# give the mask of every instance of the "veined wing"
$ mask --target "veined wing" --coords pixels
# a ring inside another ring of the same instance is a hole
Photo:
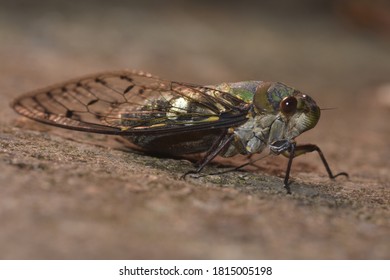
[[[129,135],[144,133],[169,133],[236,126],[244,122],[250,105],[232,94],[209,87],[162,80],[147,73],[131,71],[116,71],[103,73],[87,76],[28,93],[16,99],[11,105],[16,112],[29,118],[40,122],[69,129],[106,134]]]

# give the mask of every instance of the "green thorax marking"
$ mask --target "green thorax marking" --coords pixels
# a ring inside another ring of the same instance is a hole
[[[251,103],[255,94],[257,87],[263,82],[259,81],[243,81],[245,82],[229,83],[223,83],[216,86],[215,85],[216,89],[223,91],[228,92],[248,103]]]

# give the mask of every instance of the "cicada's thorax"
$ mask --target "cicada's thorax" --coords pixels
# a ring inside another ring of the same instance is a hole
[[[259,153],[264,150],[267,146],[269,142],[269,138],[271,126],[275,119],[275,116],[254,116],[253,118],[251,115],[246,123],[234,129],[234,133],[235,137],[234,140],[226,151],[223,155],[225,157],[230,157],[236,154],[248,154]]]
[[[248,121],[237,127],[231,129],[235,136],[234,140],[221,156],[228,157],[238,154],[248,154],[259,153],[269,146],[272,151],[278,153],[283,151],[277,149],[284,143],[294,141],[294,138],[306,131],[314,127],[318,121],[320,116],[320,110],[312,98],[296,90],[281,83],[276,83],[256,81],[251,81],[247,82],[243,82],[219,85],[218,89],[231,92],[231,93],[252,104],[251,108],[248,112]]]

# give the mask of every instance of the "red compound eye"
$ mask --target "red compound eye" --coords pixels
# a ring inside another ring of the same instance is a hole
[[[288,96],[283,99],[280,104],[280,109],[283,114],[287,114],[288,115],[292,114],[296,111],[297,107],[297,103],[298,103],[296,98],[292,96]]]

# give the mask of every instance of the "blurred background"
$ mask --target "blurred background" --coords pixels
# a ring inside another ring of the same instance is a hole
[[[323,112],[320,122],[316,128],[299,137],[299,141],[317,143],[325,152],[335,170],[348,171],[353,179],[344,184],[344,189],[351,192],[361,188],[374,193],[369,201],[377,202],[388,196],[390,157],[390,128],[388,124],[390,109],[390,3],[384,0],[332,0],[194,1],[95,1],[89,0],[79,1],[51,0],[44,1],[0,0],[0,124],[3,135],[18,125],[16,114],[8,107],[13,98],[25,92],[82,75],[108,70],[129,69],[143,70],[166,79],[201,84],[212,84],[248,80],[267,80],[283,82],[311,95],[322,108],[337,108]],[[229,244],[234,245],[234,236],[214,254],[193,253],[176,248],[177,254],[171,252],[171,257],[219,257],[244,258],[250,252],[250,257],[297,258],[313,257],[358,258],[380,258],[386,256],[383,246],[378,245],[383,251],[370,250],[378,237],[374,234],[351,243],[349,249],[336,251],[352,235],[356,228],[351,228],[343,241],[333,243],[335,250],[322,255],[330,243],[320,241],[300,255],[298,249],[285,254],[272,251],[229,251]],[[43,246],[44,240],[37,239],[15,254],[3,249],[7,257],[74,257],[78,249],[78,240],[91,236],[90,251],[80,257],[127,257],[126,252],[105,254],[93,240],[104,240],[103,235],[97,237],[85,227],[64,235],[70,246],[60,250],[53,242],[41,256],[36,249]],[[0,242],[7,243],[8,237],[25,228],[24,220],[12,212],[16,219],[7,228],[7,235],[0,234]],[[49,220],[62,221],[61,209],[53,210],[48,205]],[[315,155],[302,160],[317,167],[319,175],[323,170]],[[3,176],[2,182],[14,182],[13,169],[7,169],[10,174]],[[20,205],[19,196],[24,188],[11,195],[16,201],[13,209]],[[388,224],[388,211],[385,217],[378,218],[379,224]],[[147,249],[143,255],[134,253],[130,256],[149,257]],[[285,241],[296,244],[307,244],[307,239],[301,243],[296,240]],[[34,224],[28,224],[26,233],[34,230]],[[153,228],[140,231],[148,237]],[[103,232],[105,236],[110,236],[109,224]],[[58,204],[66,203],[53,193]],[[298,166],[298,171],[308,170],[306,165]],[[36,217],[22,216],[33,223]],[[44,207],[38,199],[34,207]],[[78,218],[78,211],[68,215]],[[381,240],[388,240],[382,230]],[[153,255],[161,258],[166,256],[162,253]],[[251,245],[251,237],[247,238],[247,246]],[[291,230],[288,226],[277,231]]]
[[[68,76],[74,76],[97,70],[125,68],[143,69],[171,79],[188,80],[199,83],[254,79],[282,80],[300,86],[330,87],[333,83],[356,91],[366,85],[388,81],[389,64],[384,61],[389,56],[390,10],[388,1],[341,0],[249,1],[166,1],[111,1],[96,1],[88,0],[77,3],[59,0],[47,1],[2,1],[0,13],[2,70],[34,71],[37,79],[43,72],[46,80],[54,80]]]

